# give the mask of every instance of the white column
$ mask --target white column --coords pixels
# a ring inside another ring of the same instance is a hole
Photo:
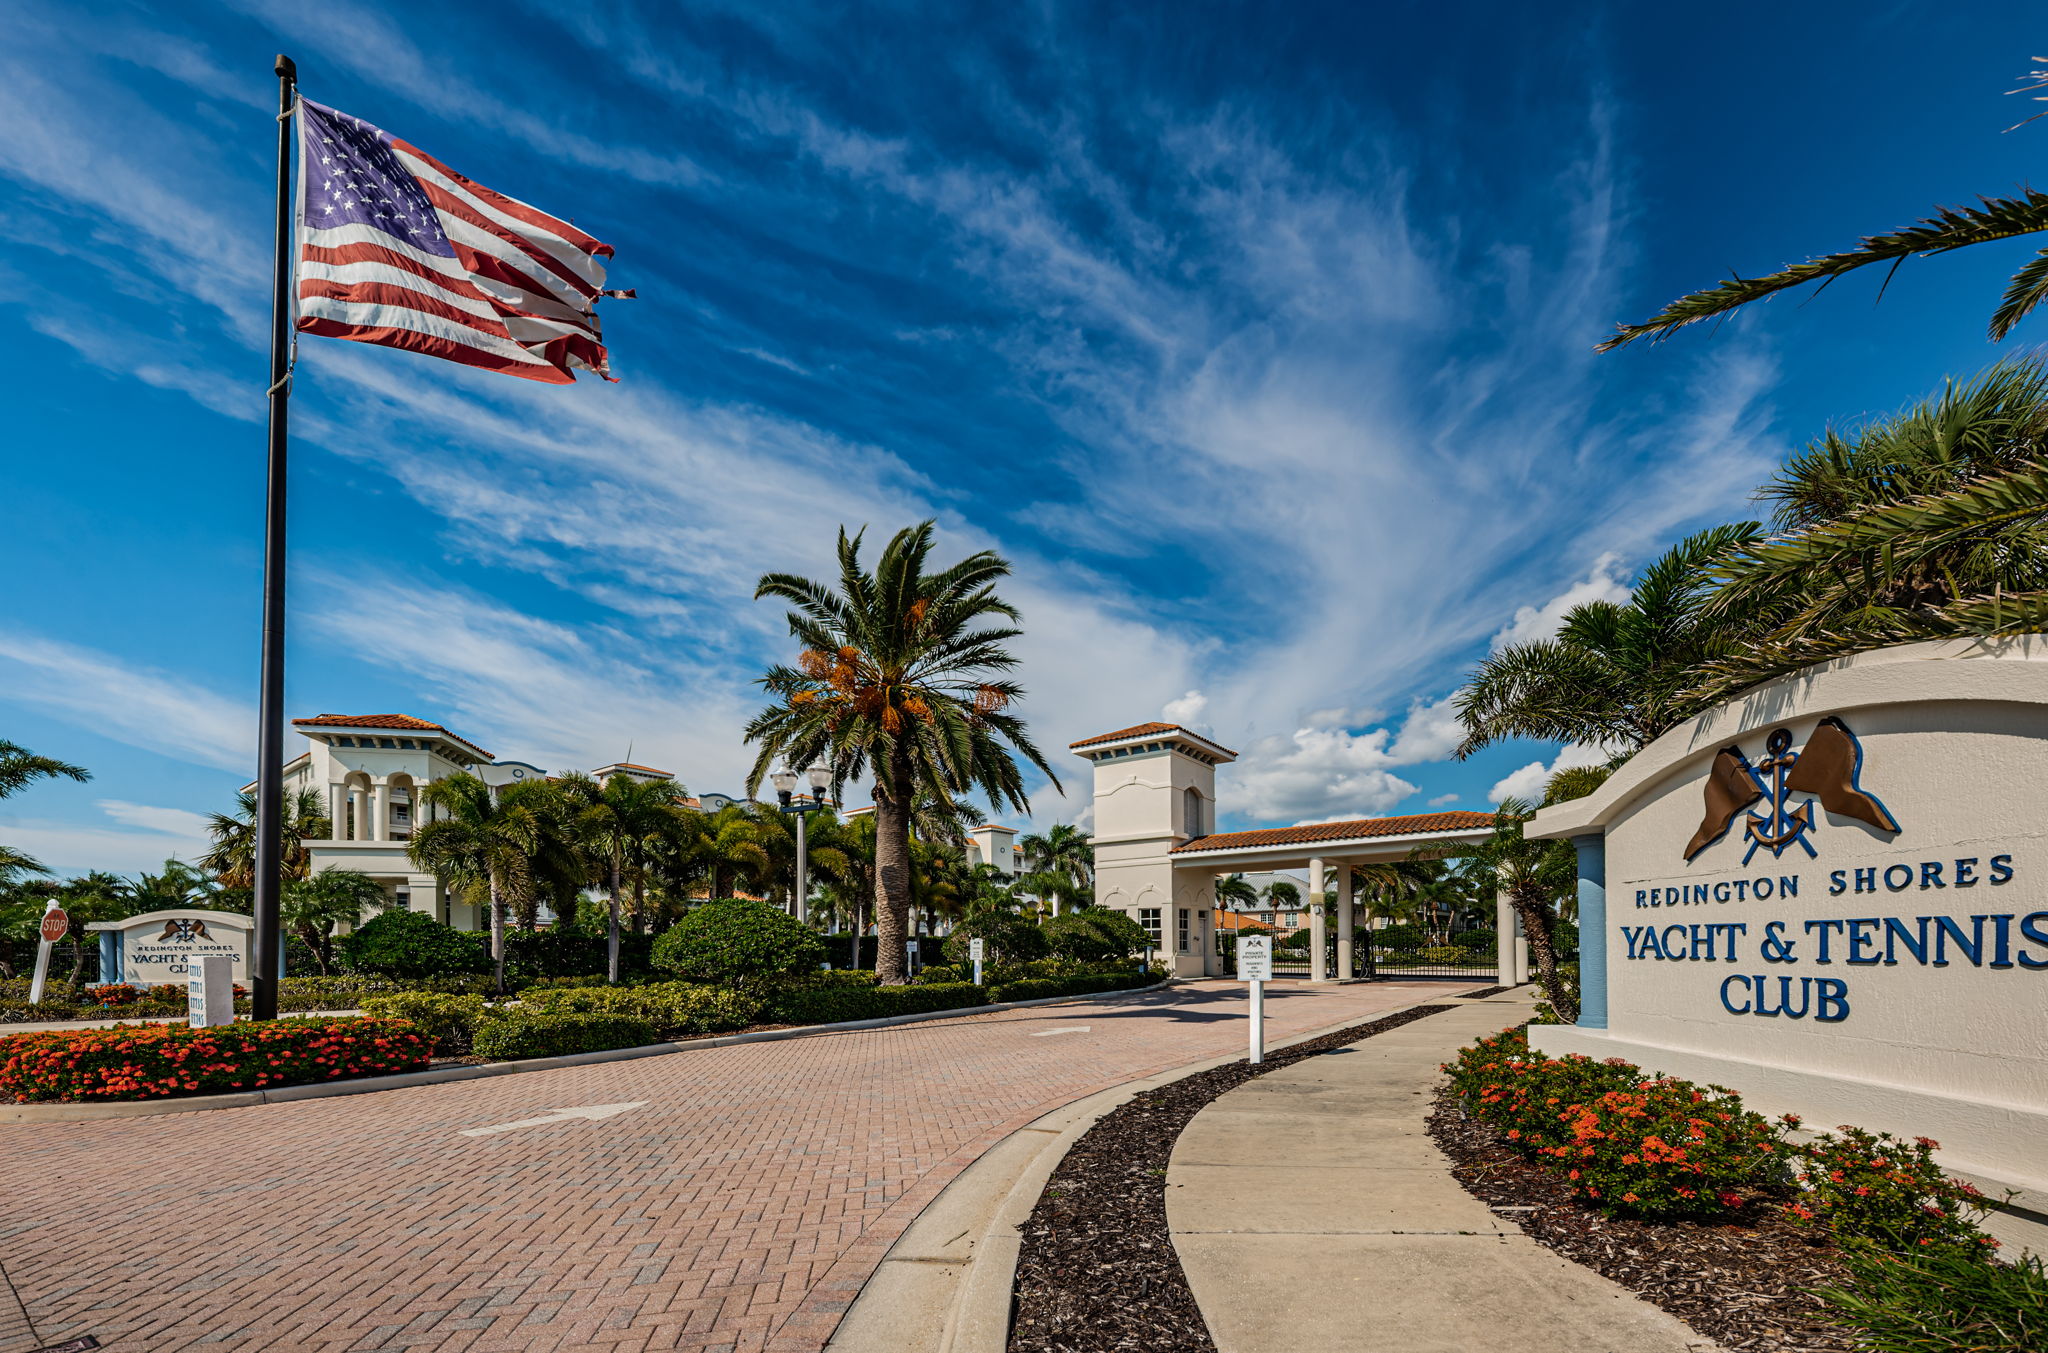
[[[1310,975],[1312,981],[1327,981],[1330,977],[1326,962],[1327,924],[1323,909],[1323,895],[1325,883],[1324,862],[1319,858],[1309,860],[1306,902],[1310,905],[1310,922],[1311,926],[1310,949],[1311,954]]]
[[[1515,985],[1519,980],[1515,975],[1515,956],[1517,949],[1515,934],[1515,915],[1505,892],[1496,888],[1497,985]]]
[[[388,839],[389,808],[389,785],[384,782],[378,782],[372,787],[373,800],[371,808],[370,831],[365,839],[380,841]]]
[[[368,839],[367,835],[369,816],[369,801],[367,791],[360,788],[354,788],[349,791],[349,799],[353,815],[353,820],[348,839],[357,840]]]
[[[329,784],[328,799],[328,806],[331,825],[330,839],[338,841],[347,839],[346,809],[348,802],[348,791],[341,782],[333,782]]]
[[[1337,977],[1341,980],[1352,979],[1354,972],[1354,921],[1352,868],[1349,862],[1339,862],[1337,866]]]

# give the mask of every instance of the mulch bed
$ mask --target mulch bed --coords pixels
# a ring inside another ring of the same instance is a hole
[[[1459,998],[1468,1000],[1485,998],[1503,993],[1512,988],[1498,985],[1460,994]]]
[[[1074,1143],[1052,1176],[1022,1231],[1022,1248],[1016,1275],[1010,1353],[1213,1353],[1215,1346],[1186,1281],[1168,1230],[1165,1199],[1166,1167],[1178,1135],[1200,1110],[1226,1092],[1257,1076],[1454,1007],[1426,1004],[1274,1052],[1259,1066],[1237,1061],[1158,1087],[1109,1112]]]
[[[1457,1103],[1440,1090],[1429,1124],[1431,1137],[1453,1162],[1453,1174],[1472,1194],[1495,1208],[1544,1246],[1607,1277],[1737,1353],[1852,1353],[1860,1347],[1850,1332],[1824,1322],[1825,1305],[1810,1291],[1846,1282],[1847,1270],[1822,1233],[1794,1226],[1768,1201],[1753,1203],[1731,1224],[1632,1221],[1605,1217],[1573,1198],[1570,1184],[1531,1162],[1503,1141],[1493,1127],[1465,1117]]]

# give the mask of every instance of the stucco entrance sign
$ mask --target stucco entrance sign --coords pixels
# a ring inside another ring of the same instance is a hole
[[[218,955],[231,959],[234,982],[247,983],[250,916],[200,909],[172,909],[135,916],[118,921],[90,923],[86,929],[100,934],[102,980],[146,986],[188,983],[187,962],[189,955]]]
[[[1947,1164],[2034,1192],[2048,1181],[2048,871],[2048,642],[2034,636],[2006,642],[1923,644],[1863,654],[1767,684],[1657,739],[1591,796],[1540,812],[1530,834],[1571,839],[1579,849],[1583,1010],[1578,1026],[1531,1031],[1544,1051],[1623,1057],[1653,1070],[1738,1088],[1760,1109],[1940,1139]]]

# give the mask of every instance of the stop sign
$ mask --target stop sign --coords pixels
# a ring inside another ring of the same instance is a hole
[[[41,938],[46,942],[55,943],[65,938],[68,933],[69,925],[68,915],[62,909],[54,909],[45,913],[41,920],[40,929]]]

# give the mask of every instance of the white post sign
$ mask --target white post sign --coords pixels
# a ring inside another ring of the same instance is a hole
[[[232,959],[224,955],[194,955],[187,958],[188,1022],[191,1027],[208,1027],[234,1023],[234,989]]]
[[[67,935],[70,923],[67,913],[62,910],[57,900],[51,898],[39,926],[39,941],[30,994],[30,1004],[38,1004],[43,1000],[51,954],[55,943]]]
[[[1246,935],[1237,940],[1237,966],[1240,979],[1250,984],[1250,1001],[1249,1062],[1254,1065],[1263,1063],[1263,989],[1266,982],[1272,980],[1272,938],[1265,935]]]
[[[973,980],[976,985],[982,985],[985,947],[984,939],[977,937],[969,939],[969,953],[973,968]]]

